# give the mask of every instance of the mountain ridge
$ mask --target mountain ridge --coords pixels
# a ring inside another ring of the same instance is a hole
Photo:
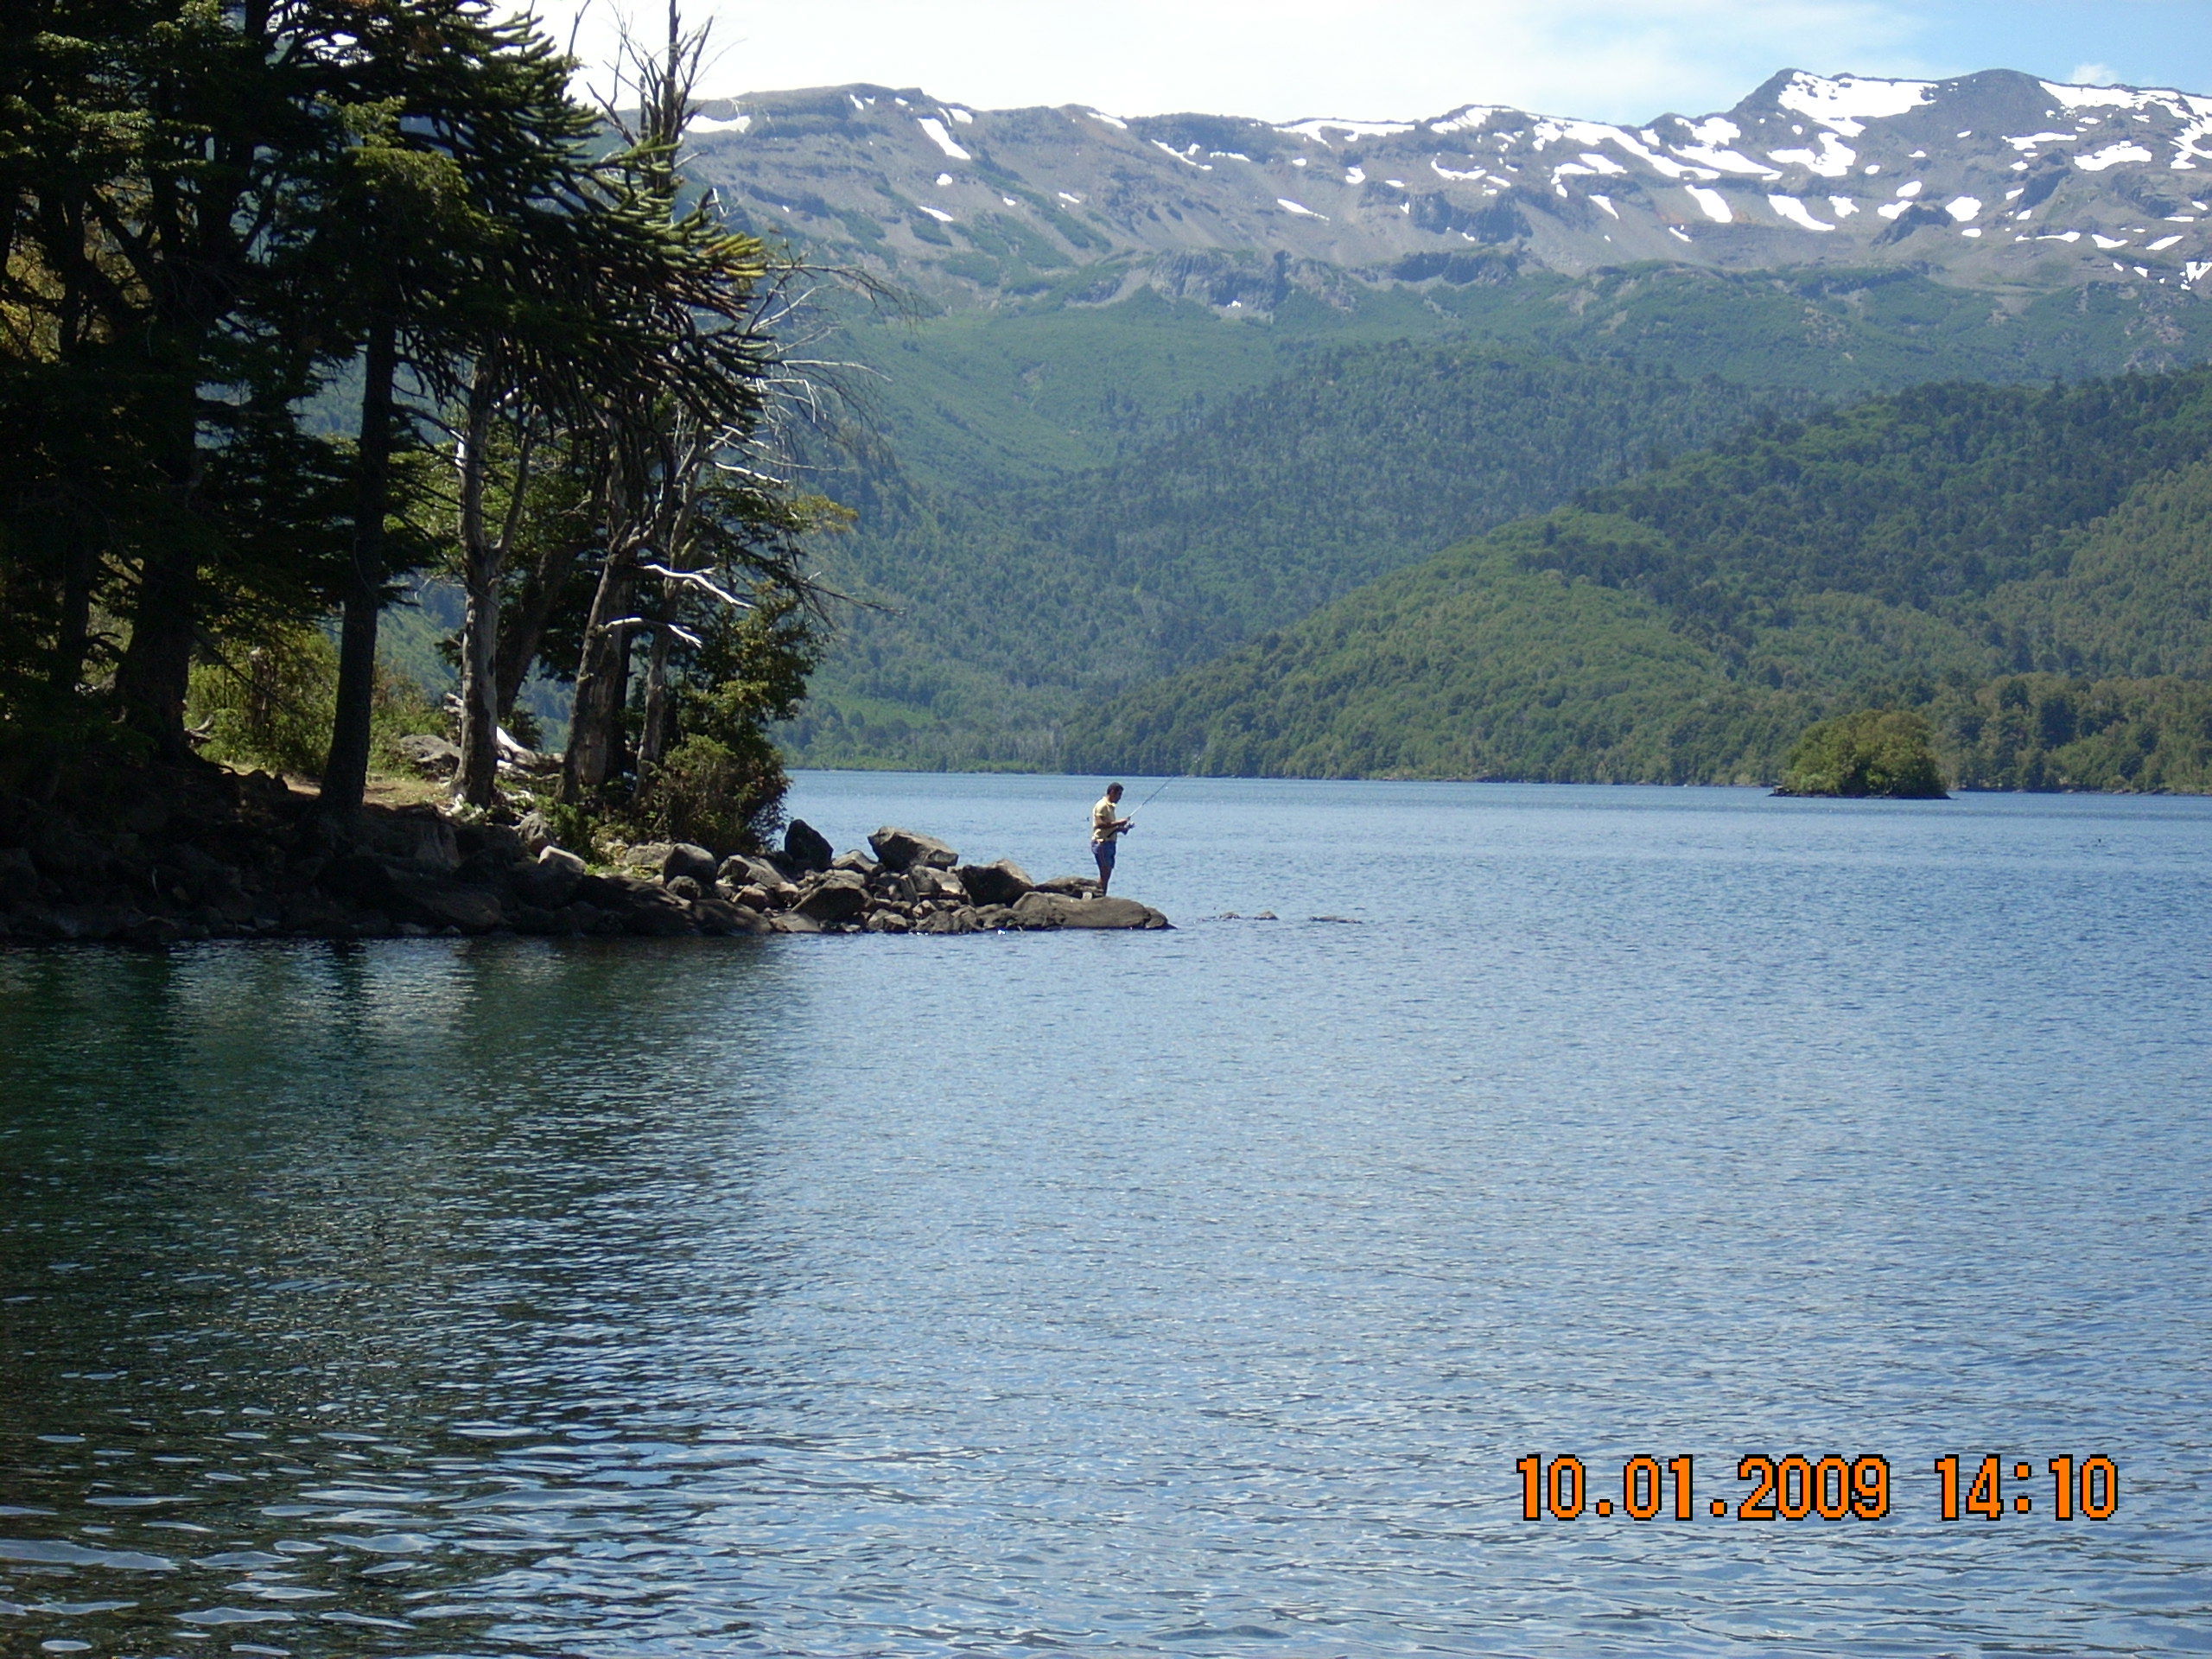
[[[1294,287],[1322,293],[1344,283],[1502,280],[1527,269],[1571,273],[1662,258],[1726,270],[1843,265],[1916,266],[1969,286],[2042,290],[2112,278],[2197,292],[2212,275],[2206,169],[2212,169],[2212,98],[2171,89],[2081,86],[1997,68],[1934,82],[1781,70],[1729,110],[1627,125],[1475,104],[1422,120],[1373,122],[1316,118],[1284,124],[1197,112],[1122,118],[1083,105],[980,111],[912,89],[853,86],[756,93],[706,104],[693,127],[691,167],[750,227],[889,272],[936,304],[1109,303],[1144,285],[1229,313],[1272,310]]]

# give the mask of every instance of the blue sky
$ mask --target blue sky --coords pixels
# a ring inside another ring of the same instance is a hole
[[[2212,91],[2212,0],[686,0],[692,16],[713,15],[718,52],[705,90],[714,95],[861,80],[923,88],[939,99],[984,107],[1080,102],[1123,114],[1198,110],[1285,120],[1306,115],[1414,118],[1475,101],[1614,120],[1641,121],[1669,110],[1694,114],[1728,106],[1777,68],[1932,78],[2004,66],[2044,76]],[[626,12],[658,29],[665,10],[633,0],[540,0],[541,13],[563,33],[581,7],[578,53],[596,64],[611,58],[616,25]]]

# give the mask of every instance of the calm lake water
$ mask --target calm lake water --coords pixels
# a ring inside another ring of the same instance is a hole
[[[1178,921],[1174,933],[648,942],[424,941],[0,956],[0,1652],[168,1655],[607,1656],[2154,1655],[2212,1649],[2212,800],[1976,797],[1946,804],[1813,804],[1718,790],[1179,782],[1138,818],[1119,881]],[[792,804],[843,848],[896,821],[1047,874],[1079,868],[1094,780],[805,774]],[[1745,1452],[1890,1459],[1887,1518],[1713,1519]],[[1694,1457],[1695,1517],[1630,1519],[1620,1471],[1633,1456]],[[1591,1473],[1579,1518],[1524,1520],[1516,1459],[1575,1453]],[[2003,1457],[2005,1515],[1942,1522],[1933,1459]],[[2120,1507],[2104,1520],[2054,1517],[2051,1458],[2114,1463]]]

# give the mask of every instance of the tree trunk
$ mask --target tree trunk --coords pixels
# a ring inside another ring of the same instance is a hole
[[[456,794],[472,804],[488,809],[494,802],[497,774],[498,688],[495,663],[499,631],[504,541],[493,542],[484,518],[484,491],[491,462],[490,446],[498,391],[495,372],[489,359],[480,360],[471,385],[460,480],[460,522],[466,604],[461,650],[461,755],[456,778]],[[518,467],[518,492],[526,486],[526,474]]]
[[[571,545],[547,549],[527,573],[518,594],[514,614],[504,620],[494,657],[499,718],[509,722],[520,692],[534,664],[545,629],[580,557],[581,549]]]
[[[200,469],[196,388],[184,385],[166,398],[167,453],[160,463],[175,512],[174,522],[161,528],[142,563],[131,621],[131,636],[118,669],[117,689],[127,722],[151,741],[164,758],[181,759],[188,752],[182,718],[195,632],[200,548],[190,506]],[[165,360],[157,343],[152,357],[157,365]]]
[[[358,812],[364,798],[370,755],[378,620],[386,579],[384,523],[389,503],[397,332],[390,315],[379,315],[371,324],[366,342],[365,372],[357,454],[359,469],[350,568],[343,606],[335,715],[321,796],[323,812],[348,815]]]
[[[626,701],[629,630],[615,625],[626,617],[634,580],[630,553],[611,549],[596,590],[584,635],[568,747],[564,755],[563,798],[577,802],[597,791],[613,772],[620,751],[620,726]]]
[[[667,666],[670,652],[670,636],[664,626],[655,631],[648,658],[639,757],[640,774],[646,766],[659,764],[667,747],[668,723]],[[665,623],[672,606],[664,601],[658,609],[657,620]]]
[[[73,514],[65,543],[60,612],[54,653],[48,671],[48,684],[54,692],[72,696],[79,690],[89,647],[91,601],[100,561],[99,548],[80,515]]]

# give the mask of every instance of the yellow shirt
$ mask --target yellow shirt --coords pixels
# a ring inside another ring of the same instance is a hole
[[[1092,844],[1101,844],[1112,840],[1116,833],[1115,827],[1119,819],[1116,805],[1110,798],[1103,798],[1094,805]]]

